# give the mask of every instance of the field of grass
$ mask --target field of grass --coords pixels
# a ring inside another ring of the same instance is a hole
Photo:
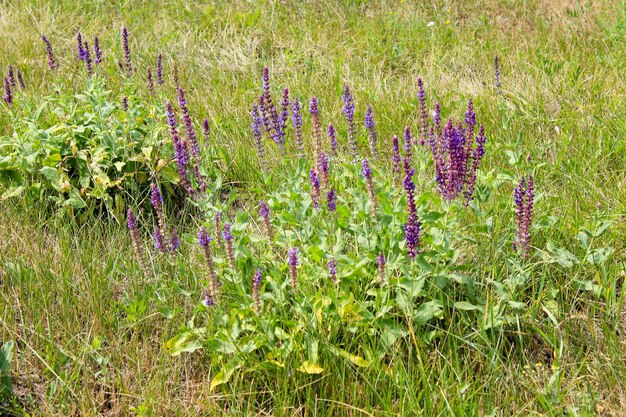
[[[345,415],[618,416],[626,414],[626,243],[626,3],[618,1],[527,0],[447,2],[387,1],[212,1],[53,1],[0,0],[0,69],[12,65],[22,71],[26,88],[14,90],[14,103],[0,105],[0,415],[65,416]],[[85,205],[57,199],[66,191],[30,187],[52,171],[25,172],[17,189],[7,150],[58,125],[74,127],[100,105],[74,96],[87,90],[97,102],[105,88],[118,108],[127,96],[134,111],[111,113],[129,139],[140,130],[156,154],[143,168],[164,189],[168,228],[176,229],[182,243],[176,254],[159,254],[149,241],[152,228],[149,184],[138,174]],[[440,101],[444,118],[462,119],[470,98],[488,138],[476,182],[476,199],[468,206],[439,198],[429,149],[414,147],[418,210],[423,227],[422,254],[411,260],[404,249],[405,195],[391,171],[392,135],[402,138],[406,124],[419,136],[418,76],[424,81],[429,111]],[[199,200],[186,199],[173,169],[155,169],[172,151],[165,118],[165,101],[177,104],[174,63],[197,129],[206,117],[211,131],[201,166],[210,191]],[[262,67],[269,67],[275,104],[284,86],[301,102],[307,155],[298,159],[291,129],[286,134],[286,155],[265,136],[266,166],[261,168],[250,128],[250,110],[261,92]],[[342,151],[330,164],[340,207],[335,214],[313,209],[308,180],[314,139],[308,99],[318,97],[323,131],[332,120]],[[368,104],[374,109],[381,158],[371,158],[380,206],[374,215],[358,163],[349,156],[341,90],[346,82],[353,91],[360,151],[369,157],[363,114]],[[234,225],[236,265],[229,264],[224,246],[212,245],[224,296],[213,308],[201,304],[207,273],[201,248],[196,242],[199,225],[212,230],[216,209]],[[527,175],[534,176],[535,192],[531,247],[525,258],[511,248],[516,228],[513,189]],[[105,58],[90,81],[75,53],[78,30],[91,42],[97,34]],[[126,224],[126,208],[138,211],[150,272],[141,272]],[[135,74],[126,77],[117,70],[116,59],[123,61],[121,26],[127,27]],[[155,68],[158,53],[163,53],[165,84],[149,95],[145,71]],[[289,290],[288,248],[300,248],[299,291]],[[263,270],[261,315],[253,310],[252,274],[257,267]],[[274,237],[265,241],[258,200],[270,201]],[[49,37],[60,67],[50,72],[41,35]],[[377,251],[387,256],[386,279],[377,281]],[[327,260],[338,260],[339,285],[328,280]],[[494,56],[499,57],[501,87],[495,87]]]

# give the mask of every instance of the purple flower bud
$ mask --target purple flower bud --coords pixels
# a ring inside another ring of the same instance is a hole
[[[258,105],[253,105],[251,113],[252,120],[251,127],[252,132],[255,145],[256,145],[258,157],[261,164],[263,167],[265,164],[265,151],[262,138],[263,119],[259,112]]]
[[[412,137],[411,133],[410,128],[409,126],[406,126],[404,132],[404,149],[406,157],[411,158],[412,156],[412,148],[411,150],[412,142]]]
[[[178,102],[181,108],[183,116],[183,122],[184,122],[190,146],[191,153],[194,158],[200,158],[200,148],[198,143],[196,134],[186,101],[184,90],[180,86],[177,88],[178,96]]]
[[[332,212],[336,212],[337,202],[337,195],[333,187],[331,190],[327,192],[326,196],[328,209]]]
[[[178,169],[178,173],[182,183],[189,195],[193,195],[194,193],[188,178],[187,171],[187,162],[188,158],[187,154],[187,150],[185,146],[178,136],[178,132],[176,126],[176,118],[171,103],[167,101],[166,106],[167,119],[170,129],[170,135],[172,139],[174,147],[175,157],[177,161]]]
[[[255,311],[256,311],[258,315],[261,311],[260,288],[261,278],[262,280],[261,270],[257,268],[254,275],[253,280],[253,289],[252,294],[254,306]]]
[[[377,266],[378,278],[380,282],[384,282],[385,280],[385,268],[386,260],[382,252],[380,252],[377,257],[376,260]]]
[[[202,126],[203,134],[205,141],[205,145],[207,145],[209,144],[210,134],[210,129],[209,122],[207,118],[206,117],[203,121]]]
[[[233,238],[233,236],[231,232],[231,226],[229,223],[225,223],[224,225],[224,229],[223,236],[226,241],[231,241]]]
[[[231,232],[231,225],[225,222],[224,227],[223,237],[225,241],[226,250],[227,258],[229,266],[232,270],[235,270],[235,261],[233,243],[233,236]]]
[[[170,240],[170,247],[172,251],[176,251],[179,247],[180,242],[179,241],[176,231],[176,230],[173,229],[171,233]]]
[[[85,40],[84,44],[83,53],[83,59],[85,63],[86,68],[88,77],[91,77],[93,72],[92,60],[88,43]]]
[[[327,132],[329,139],[332,155],[335,156],[337,155],[338,145],[336,133],[336,131],[333,124],[329,123],[327,130]]]
[[[369,104],[365,112],[364,121],[364,125],[368,131],[369,142],[370,150],[372,157],[376,158],[378,157],[377,140],[377,136],[375,128],[375,123],[373,114],[373,110]]]
[[[290,103],[289,96],[289,91],[286,87],[283,92],[283,97],[281,101],[281,114],[278,120],[277,137],[278,142],[282,150],[283,149],[285,140],[285,130],[287,122],[289,118],[289,107]]]
[[[320,183],[317,173],[313,167],[310,170],[309,176],[312,189],[311,192],[311,197],[313,202],[314,208],[319,209],[319,199],[321,194]]]
[[[158,58],[157,56],[156,70],[157,84],[159,85],[163,85],[164,83],[163,74],[163,70],[162,53],[159,53]]]
[[[44,35],[42,35],[41,38],[46,45],[46,50],[48,61],[49,69],[54,70],[59,67],[58,66],[54,54],[51,43],[48,38]]]
[[[137,261],[145,277],[148,277],[149,273],[145,259],[138,230],[137,219],[133,211],[129,208],[127,212],[127,225],[130,232],[131,238]]]
[[[166,252],[167,248],[164,241],[164,237],[161,230],[158,226],[155,226],[153,232],[153,237],[155,241],[155,248],[161,252]]]
[[[378,206],[378,202],[372,177],[372,173],[368,158],[365,158],[362,163],[362,175],[366,181],[366,185],[368,192],[370,200],[370,212],[373,219],[376,219],[376,214]]]
[[[198,242],[201,246],[205,247],[209,246],[210,243],[212,239],[207,233],[205,228],[201,227],[199,230],[198,235]]]
[[[26,88],[25,87],[24,79],[23,78],[22,73],[19,68],[18,70],[17,68],[17,77],[19,84],[22,89]]]
[[[348,126],[348,141],[350,145],[351,151],[353,158],[357,158],[356,157],[358,153],[355,130],[354,119],[354,113],[355,109],[354,100],[349,88],[348,84],[344,84],[342,98],[344,105],[342,110],[347,122]]]
[[[175,86],[178,87],[180,86],[179,78],[179,74],[177,64],[178,63],[174,62],[172,68],[172,74],[174,81]]]
[[[297,267],[299,263],[298,256],[298,249],[295,247],[289,249],[288,254],[288,262],[290,270],[290,280],[293,293],[297,290],[298,283],[297,278]]]
[[[311,98],[310,103],[310,107],[309,105],[310,110],[310,114],[314,116],[319,115],[318,102],[318,100],[315,96]]]
[[[331,258],[328,262],[328,264],[329,276],[334,283],[338,282],[337,281],[337,268],[336,270],[337,264],[335,258]]]
[[[273,238],[273,234],[270,219],[270,211],[269,207],[265,201],[260,201],[259,206],[259,214],[262,219],[264,228],[266,235],[271,242]]]
[[[422,147],[425,146],[428,136],[428,116],[426,106],[426,94],[424,88],[422,79],[419,77],[417,81],[418,85],[418,97],[420,112],[421,127],[420,132],[420,144]]]
[[[399,178],[401,171],[401,158],[400,154],[399,141],[398,137],[395,134],[392,139],[392,148],[393,152],[392,157],[392,171],[395,179]]]
[[[14,70],[13,66],[9,64],[7,68],[7,78],[12,87],[16,87],[16,82],[15,77]]]
[[[213,265],[213,260],[211,251],[210,246],[211,240],[211,236],[208,235],[204,227],[200,227],[198,234],[198,243],[202,246],[204,254],[208,269],[208,294],[213,302],[218,296],[218,288],[219,284]]]
[[[279,123],[279,117],[271,96],[270,77],[268,67],[264,67],[263,70],[262,82],[263,92],[263,100],[259,102],[260,109],[263,115],[266,130],[272,139],[278,144],[280,144]]]
[[[77,52],[78,60],[82,60],[81,61],[85,59],[85,51],[83,46],[83,42],[81,33],[80,30],[77,34]]]
[[[324,188],[327,189],[329,185],[329,161],[330,163],[329,157],[325,152],[321,151],[319,157],[319,164],[318,168],[320,173],[320,177]]]
[[[295,132],[296,140],[296,145],[300,157],[304,156],[304,147],[302,129],[302,123],[301,106],[297,98],[294,98],[291,105],[292,111],[292,120]]]
[[[125,95],[122,99],[122,107],[124,111],[128,111],[129,106],[128,101],[128,97],[126,96]]]
[[[501,75],[498,56],[497,53],[494,57],[494,64],[495,82],[495,86],[497,89],[499,94],[501,94],[502,93],[501,88],[502,83],[501,80]]]
[[[530,229],[532,222],[534,197],[534,193],[533,189],[534,185],[532,176],[528,176],[528,179],[522,178],[514,193],[514,197],[516,208],[516,219],[517,223],[516,230],[516,237],[513,243],[513,248],[520,251],[520,255],[525,258],[528,253],[530,242]]]
[[[13,101],[13,97],[10,85],[10,83],[7,77],[4,77],[4,93],[3,98],[4,102],[8,105],[12,105]]]
[[[98,36],[94,36],[94,49],[95,61],[94,61],[96,65],[97,65],[103,62],[102,55],[102,51],[100,47]]]
[[[148,66],[147,71],[147,82],[148,88],[150,95],[155,95],[155,87],[151,69]]]
[[[130,49],[128,39],[128,33],[127,28],[123,25],[122,32],[122,44],[124,56],[125,66],[126,64],[126,70],[128,73],[128,75],[132,75],[133,71],[133,68],[131,60]]]

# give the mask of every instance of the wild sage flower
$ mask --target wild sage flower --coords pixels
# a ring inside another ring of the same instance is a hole
[[[84,42],[83,57],[84,62],[85,60],[85,65],[87,72],[88,77],[91,77],[93,72],[93,68],[91,55],[89,46],[87,41]]]
[[[262,139],[263,118],[259,112],[258,106],[255,103],[252,107],[251,115],[252,119],[251,128],[253,135],[254,142],[256,146],[259,159],[261,166],[265,166],[265,152],[264,145]]]
[[[147,79],[147,84],[150,95],[155,95],[155,87],[152,72],[150,68],[148,66],[147,71],[146,77]]]
[[[7,78],[12,87],[16,87],[16,83],[14,69],[13,65],[9,64],[7,68]]]
[[[179,74],[178,67],[176,62],[174,62],[172,68],[172,74],[174,82],[176,87],[180,86],[179,78]]]
[[[203,134],[205,141],[205,146],[209,144],[210,134],[210,127],[209,122],[207,118],[206,117],[203,121],[202,126]]]
[[[338,146],[336,131],[333,124],[329,123],[327,130],[327,132],[329,139],[331,151],[333,156],[337,156]]]
[[[262,80],[263,98],[263,105],[261,108],[265,123],[266,130],[275,143],[280,144],[279,121],[278,113],[271,96],[270,77],[268,67],[264,67],[263,70]]]
[[[172,229],[170,236],[170,249],[171,251],[175,251],[179,248],[180,244],[179,239],[177,235],[177,233],[175,229]]]
[[[184,122],[192,156],[196,158],[200,158],[200,148],[198,143],[195,129],[191,118],[186,99],[185,94],[183,89],[179,86],[177,87],[178,97],[178,102],[181,108],[182,113]]]
[[[418,84],[418,98],[420,113],[421,128],[420,129],[420,144],[422,147],[425,146],[428,136],[428,116],[426,106],[426,94],[424,88],[422,79],[418,78],[417,82]]]
[[[407,222],[405,226],[405,240],[407,248],[407,252],[410,258],[414,258],[419,252],[418,248],[421,234],[421,224],[418,219],[417,210],[415,200],[415,185],[412,180],[415,170],[410,168],[410,160],[405,156],[404,162],[406,174],[403,185],[407,196],[407,205],[408,215]]]
[[[400,178],[401,170],[401,165],[402,161],[400,153],[399,142],[397,135],[394,135],[392,139],[392,170],[394,178],[394,181],[396,181]]]
[[[156,70],[157,84],[159,85],[163,85],[164,83],[163,74],[163,70],[162,53],[159,53],[156,64]]]
[[[159,228],[158,226],[155,226],[153,230],[153,237],[155,241],[155,247],[158,251],[162,252],[166,252],[169,250],[168,249],[165,244],[165,240],[162,232]]]
[[[81,33],[80,30],[77,34],[77,53],[78,61],[79,59],[81,61],[85,59],[85,51]]]
[[[321,161],[322,146],[321,127],[319,115],[318,100],[316,97],[312,97],[310,101],[310,112],[312,120],[313,140],[313,148],[315,164],[318,170],[321,172],[321,168],[322,160]]]
[[[3,98],[4,102],[8,105],[12,105],[13,101],[13,97],[11,89],[10,83],[7,77],[4,77],[4,93]]]
[[[337,204],[337,194],[333,187],[327,192],[326,197],[328,210],[332,212],[336,212]]]
[[[282,152],[284,150],[285,136],[285,130],[287,122],[289,118],[289,107],[290,103],[289,96],[289,92],[288,88],[284,88],[283,95],[281,102],[281,113],[278,119],[277,139]]]
[[[198,242],[201,246],[203,250],[206,263],[207,263],[208,273],[208,291],[210,296],[213,301],[218,298],[218,287],[217,276],[215,272],[214,267],[212,253],[210,248],[211,238],[207,233],[204,227],[200,227],[198,234]]]
[[[214,226],[213,224],[214,228],[213,232],[216,243],[221,247],[223,246],[222,233],[220,232],[221,228],[221,219],[222,213],[218,211],[216,211],[213,220]]]
[[[257,268],[254,275],[253,280],[252,294],[254,309],[257,314],[260,314],[261,310],[260,289],[260,285],[262,277],[261,270]]]
[[[122,99],[122,107],[124,111],[128,111],[129,106],[128,101],[128,97],[126,96],[125,95]]]
[[[94,51],[95,59],[94,61],[96,65],[102,63],[102,51],[100,47],[98,35],[94,36]]]
[[[298,248],[294,247],[289,249],[288,254],[288,261],[290,276],[290,280],[292,292],[296,291],[298,286],[297,273],[297,267],[299,263],[298,254]]]
[[[319,157],[319,167],[318,167],[322,184],[324,189],[328,189],[329,185],[329,169],[330,160],[328,155],[322,150]]]
[[[472,162],[472,167],[469,173],[469,176],[467,180],[467,189],[465,195],[467,205],[473,199],[474,189],[475,191],[476,173],[479,165],[485,152],[484,147],[486,140],[484,130],[484,126],[480,125],[478,136],[476,138],[476,146],[473,151]]]
[[[530,175],[527,177],[522,177],[520,182],[514,192],[514,197],[516,208],[516,237],[513,243],[514,250],[519,251],[521,256],[525,258],[528,253],[530,244],[530,229],[532,222],[533,213],[534,187],[533,179]]]
[[[144,253],[139,234],[136,216],[130,207],[127,212],[127,225],[130,232],[131,238],[137,261],[146,279],[149,275],[147,265],[145,258]]]
[[[155,212],[157,219],[157,226],[155,227],[153,235],[157,244],[157,248],[162,252],[166,252],[167,248],[164,244],[164,239],[163,235],[166,229],[164,213],[163,208],[163,198],[157,184],[153,182],[151,185],[151,204]]]
[[[378,206],[378,202],[376,194],[372,177],[372,173],[368,158],[365,158],[362,163],[362,175],[366,182],[366,186],[368,191],[370,202],[370,212],[373,219],[375,219]]]
[[[272,242],[273,238],[273,233],[270,220],[270,209],[265,201],[260,201],[259,206],[259,215],[261,216],[265,233],[269,241]]]
[[[295,132],[296,146],[298,150],[298,155],[303,158],[304,154],[304,147],[302,129],[302,123],[301,106],[297,98],[294,98],[291,105],[292,113],[292,120]]]
[[[56,61],[52,47],[51,43],[48,38],[44,35],[42,35],[41,38],[46,45],[46,52],[48,60],[48,65],[51,70],[56,70],[54,69],[58,68],[58,64]]]
[[[355,109],[354,100],[349,88],[348,84],[344,84],[342,98],[344,105],[342,110],[347,122],[348,126],[348,141],[350,146],[352,157],[356,159],[358,152],[356,137],[355,127],[354,122],[354,113]]]
[[[328,262],[328,264],[329,276],[334,283],[337,283],[337,268],[336,270],[337,264],[335,258],[331,258]]]
[[[183,142],[179,137],[176,125],[176,118],[171,104],[168,100],[166,104],[167,119],[170,130],[170,135],[173,142],[176,161],[177,159],[178,172],[181,182],[187,191],[189,195],[193,195],[194,193],[188,178],[187,171],[187,167],[188,159],[186,147],[184,146]]]
[[[377,257],[376,259],[377,267],[377,273],[379,282],[385,282],[385,268],[386,260],[382,252],[380,252]]]
[[[499,94],[503,93],[502,92],[501,87],[502,84],[501,79],[501,74],[498,55],[496,54],[494,57],[494,66],[495,82],[495,86],[497,89]]]
[[[23,90],[25,87],[25,85],[21,70],[19,69],[17,69],[17,78],[20,86]]]
[[[368,104],[364,117],[364,126],[368,131],[369,145],[371,154],[373,158],[378,158],[378,151],[377,136],[375,128],[375,123],[373,113],[373,109]]]
[[[229,267],[233,270],[235,270],[235,260],[233,244],[233,236],[231,232],[231,225],[228,223],[224,223],[224,229],[223,236],[225,243],[227,258]]]
[[[410,126],[406,125],[404,132],[404,146],[405,156],[409,158],[409,160],[412,156],[412,142],[413,138],[410,130]]]
[[[131,60],[131,56],[128,37],[128,32],[127,28],[123,25],[122,32],[122,44],[124,56],[124,60],[126,68],[128,75],[132,75],[133,71],[133,68]]]
[[[311,185],[311,196],[315,210],[319,208],[319,202],[321,191],[320,187],[320,183],[318,175],[314,168],[310,169],[309,177]]]

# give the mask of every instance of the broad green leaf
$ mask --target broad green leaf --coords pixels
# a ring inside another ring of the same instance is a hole
[[[319,374],[323,372],[323,368],[318,364],[307,360],[307,361],[303,362],[301,366],[298,369],[298,371],[308,374]]]

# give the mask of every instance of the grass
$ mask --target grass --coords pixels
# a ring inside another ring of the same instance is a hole
[[[520,342],[490,335],[452,320],[435,346],[406,341],[390,360],[391,373],[380,367],[361,368],[326,357],[333,367],[320,376],[276,371],[257,381],[243,373],[219,391],[210,391],[211,351],[171,357],[163,345],[189,317],[194,303],[183,293],[199,289],[194,276],[176,275],[180,265],[170,265],[173,278],[161,284],[146,284],[133,266],[132,246],[123,225],[99,219],[79,225],[50,216],[47,207],[16,200],[0,201],[0,301],[2,341],[17,341],[12,376],[21,407],[33,415],[490,415],[620,415],[626,407],[626,319],[621,309],[625,270],[626,174],[624,51],[621,44],[626,30],[626,6],[616,1],[580,2],[557,0],[415,4],[411,2],[214,2],[209,6],[188,2],[39,2],[19,0],[0,2],[0,65],[17,64],[24,72],[30,95],[50,91],[40,33],[50,36],[61,62],[67,88],[80,88],[83,80],[74,76],[75,32],[99,35],[109,67],[121,54],[119,35],[122,23],[130,29],[133,55],[141,79],[160,51],[165,54],[167,71],[177,61],[193,114],[211,120],[214,142],[223,150],[225,178],[239,190],[242,208],[252,211],[249,197],[258,189],[271,188],[259,172],[249,131],[249,107],[259,93],[261,67],[270,66],[274,85],[287,86],[305,103],[315,93],[320,99],[324,124],[332,120],[345,138],[341,114],[341,87],[345,81],[354,87],[359,121],[367,102],[374,106],[381,142],[402,131],[406,124],[418,124],[416,76],[424,78],[430,99],[444,103],[444,115],[462,115],[467,98],[472,98],[489,138],[483,167],[485,179],[498,183],[488,207],[495,227],[466,257],[476,263],[480,277],[506,277],[506,269],[496,237],[512,233],[512,180],[532,171],[537,179],[539,224],[532,267],[536,298],[527,302],[536,313],[531,328],[519,327],[514,333]],[[611,262],[602,268],[582,263],[564,269],[554,264],[548,242],[584,257],[576,237],[582,226],[594,230],[601,220],[612,221],[608,232],[594,239],[594,246],[615,249]],[[500,56],[503,94],[494,89],[493,57]],[[595,296],[576,285],[583,280],[600,286],[603,293]],[[12,132],[6,113],[0,111],[0,134]],[[275,176],[288,178],[287,167],[275,163]],[[117,92],[125,86],[113,77],[109,87]],[[174,98],[172,84],[159,99]],[[559,314],[555,315],[546,300],[555,300]],[[421,182],[433,175],[419,172]]]

